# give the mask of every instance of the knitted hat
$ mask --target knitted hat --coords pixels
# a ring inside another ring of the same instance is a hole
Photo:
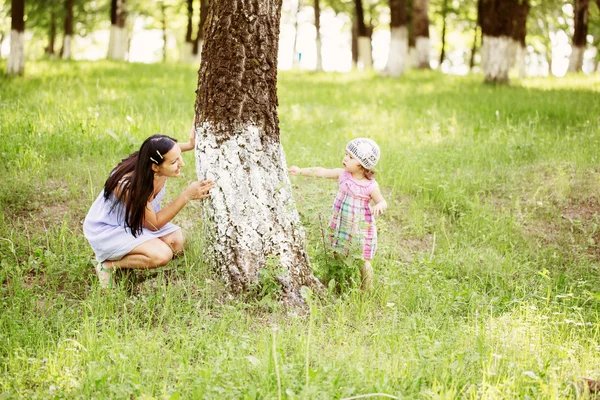
[[[380,151],[379,147],[373,140],[366,138],[358,138],[354,139],[347,144],[346,149],[353,157],[357,159],[362,166],[367,169],[372,169],[377,163],[379,159],[380,155]]]

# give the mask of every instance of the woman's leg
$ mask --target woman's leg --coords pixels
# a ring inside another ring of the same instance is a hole
[[[373,287],[373,270],[372,268],[369,260],[365,260],[364,264],[360,271],[362,280],[361,287],[362,290],[371,290]]]
[[[170,247],[172,251],[174,256],[178,256],[183,253],[184,239],[183,233],[181,229],[159,238]]]
[[[107,260],[102,263],[101,268],[96,271],[102,287],[108,287],[110,283],[111,275],[114,270],[120,268],[143,269],[149,269],[158,268],[167,265],[169,261],[173,258],[173,251],[166,243],[159,239],[152,239],[136,247],[129,253],[119,260]]]

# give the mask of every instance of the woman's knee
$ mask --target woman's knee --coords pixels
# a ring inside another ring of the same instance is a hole
[[[181,230],[179,230],[161,239],[171,248],[172,252],[176,255],[183,252],[184,242],[184,238]]]

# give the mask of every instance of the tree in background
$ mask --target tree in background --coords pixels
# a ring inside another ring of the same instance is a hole
[[[579,72],[582,70],[583,62],[583,57],[587,42],[589,11],[589,0],[574,0],[574,5],[573,9],[574,13],[574,30],[568,69],[569,72]]]
[[[61,50],[61,54],[63,59],[71,59],[71,48],[73,36],[73,0],[65,0],[65,11],[64,32],[63,45]]]
[[[25,57],[25,39],[24,35],[25,29],[25,0],[12,0],[11,7],[11,21],[10,52],[7,65],[7,75],[24,75]]]
[[[357,45],[357,62],[362,64],[362,68],[366,70],[371,69],[373,64],[372,57],[371,35],[370,34],[365,23],[363,6],[362,4],[362,0],[354,0],[355,6],[355,13]]]
[[[520,79],[526,76],[525,66],[526,45],[527,25],[527,21],[530,8],[528,1],[521,1],[521,3],[516,5],[513,22],[512,38],[513,40],[511,55],[513,62],[517,66]]]
[[[413,26],[415,41],[415,65],[417,68],[426,69],[430,68],[430,50],[429,27],[429,23],[428,10],[429,0],[413,0]]]
[[[198,87],[195,107],[196,145],[196,166],[199,179],[214,179],[216,185],[206,206],[210,209],[208,225],[213,237],[206,241],[206,255],[220,270],[230,288],[235,292],[245,291],[257,282],[260,272],[270,267],[273,275],[281,285],[283,297],[291,303],[301,302],[300,291],[302,286],[319,285],[309,266],[304,243],[304,236],[291,192],[284,151],[281,145],[277,109],[277,62],[281,9],[281,2],[264,2],[260,0],[224,0],[210,2],[202,60],[198,76]]]
[[[320,15],[321,9],[319,0],[314,0],[313,6],[314,14],[314,22],[316,33],[316,71],[323,71],[322,62],[322,46],[320,30]]]
[[[194,45],[193,30],[194,6],[193,8],[194,0],[186,0],[187,19],[185,39],[183,50],[182,59],[185,61],[191,61],[193,58],[193,49]]]
[[[491,83],[509,83],[509,70],[512,64],[511,51],[513,43],[512,37],[514,29],[513,25],[517,18],[516,16],[521,2],[520,0],[480,0],[478,10],[479,23],[482,30],[482,65],[486,82]],[[521,0],[525,3],[528,0]]]
[[[390,44],[387,64],[385,72],[391,76],[396,77],[402,75],[407,65],[408,55],[408,34],[406,0],[389,0],[390,14],[391,19],[390,26]]]
[[[128,47],[128,34],[126,26],[127,17],[126,0],[111,0],[111,7],[110,11],[111,23],[109,44],[108,51],[108,59],[124,61],[126,58]]]

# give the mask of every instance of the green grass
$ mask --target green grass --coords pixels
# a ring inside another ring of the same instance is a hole
[[[189,233],[187,255],[133,288],[102,293],[93,274],[91,250],[82,235],[81,222],[114,164],[137,148],[145,136],[160,132],[186,140],[193,113],[198,72],[192,66],[69,62],[29,62],[25,79],[0,79],[0,394],[0,398],[278,398],[331,399],[378,392],[409,398],[545,398],[588,397],[577,390],[582,377],[600,378],[600,232],[598,155],[600,148],[600,78],[582,76],[521,80],[508,87],[482,86],[480,76],[456,77],[414,70],[399,80],[358,73],[344,74],[281,72],[279,82],[279,110],[281,137],[289,164],[339,167],[347,140],[359,136],[373,137],[383,150],[377,178],[391,208],[378,222],[381,246],[375,261],[375,290],[367,295],[350,288],[312,301],[309,314],[286,313],[274,303],[263,304],[228,296],[218,278],[202,261],[202,230],[198,205],[188,206],[176,219]],[[336,182],[293,178],[294,194],[307,231],[307,246],[317,275],[323,273],[321,228],[327,223]],[[185,153],[185,177],[170,184],[167,196],[175,196],[194,175],[193,154]]]

